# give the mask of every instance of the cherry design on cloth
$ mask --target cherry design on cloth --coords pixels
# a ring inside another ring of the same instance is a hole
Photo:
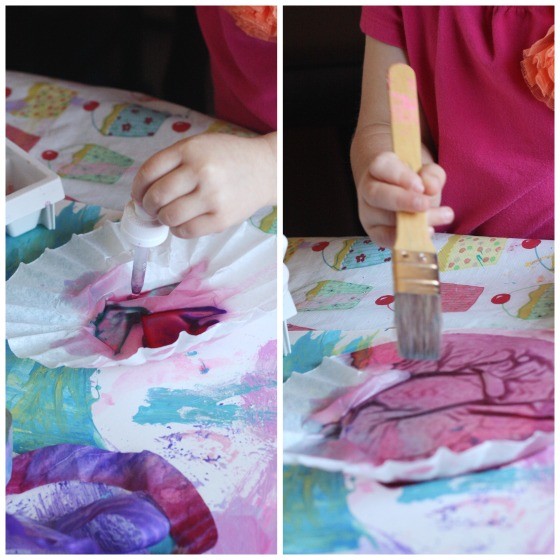
[[[311,416],[323,426],[323,433],[336,449],[367,456],[367,460],[378,466],[389,460],[408,461],[431,457],[442,446],[454,452],[462,452],[486,441],[497,440],[525,441],[537,431],[553,432],[554,423],[553,380],[553,343],[539,339],[477,334],[448,334],[443,337],[442,357],[439,361],[414,361],[398,359],[393,343],[378,346],[361,366],[372,366],[397,377],[396,383],[381,391],[375,375],[358,388],[351,391]]]
[[[72,481],[101,484],[126,490],[129,494],[98,500],[74,511],[66,511],[52,519],[39,521],[26,519],[17,512],[12,512],[7,525],[7,543],[16,546],[45,546],[44,551],[57,552],[86,552],[91,549],[136,552],[161,541],[169,532],[175,544],[174,553],[203,553],[217,543],[217,530],[211,513],[192,483],[161,457],[148,451],[137,453],[115,453],[92,447],[63,444],[42,448],[14,457],[12,478],[7,486],[8,504],[10,495],[23,493],[48,484]],[[99,520],[94,531],[100,531],[92,541],[87,525],[93,519]],[[114,521],[117,517],[123,518],[119,525],[121,533],[117,536]],[[50,541],[53,545],[52,549],[47,548]]]

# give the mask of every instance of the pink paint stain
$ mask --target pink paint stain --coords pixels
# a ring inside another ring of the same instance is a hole
[[[135,366],[124,366],[118,370],[118,376],[114,376],[114,381],[111,387],[111,394],[125,394],[134,386],[142,387],[181,386],[188,380],[194,377],[199,378],[199,374],[197,364],[187,359],[181,354],[177,354],[169,357],[165,361],[165,365],[154,364],[148,363]]]
[[[432,456],[438,448],[445,447],[455,452],[461,452],[487,441],[498,440],[525,441],[537,431],[552,432],[554,428],[553,342],[531,337],[458,333],[444,335],[442,355],[439,361],[411,361],[398,358],[394,343],[380,345],[363,365],[370,376],[364,384],[349,391],[312,415],[313,420],[323,425],[330,452],[339,455],[364,455],[376,465],[392,460],[411,461]]]
[[[392,115],[396,122],[407,124],[415,123],[418,119],[418,107],[416,98],[412,98],[404,93],[392,90],[390,93],[392,108]]]
[[[272,457],[268,460],[261,473],[258,484],[256,484],[248,494],[243,479],[238,487],[238,496],[229,501],[227,508],[224,512],[216,511],[213,514],[221,537],[212,551],[215,554],[239,554],[248,553],[273,554],[277,552],[277,542],[276,537],[277,527],[276,486],[276,458]],[[244,539],[239,538],[240,523],[243,528]]]
[[[260,348],[257,354],[254,371],[248,373],[242,378],[242,383],[252,389],[241,396],[241,407],[248,413],[249,421],[252,427],[263,431],[263,433],[272,438],[276,439],[277,425],[276,411],[277,405],[277,388],[276,384],[277,370],[276,356],[277,352],[277,344],[275,340],[271,340]]]

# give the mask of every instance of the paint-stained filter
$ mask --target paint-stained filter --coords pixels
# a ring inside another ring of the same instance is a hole
[[[219,234],[188,240],[170,236],[164,244],[152,250],[147,268],[143,294],[131,297],[132,251],[121,236],[118,224],[110,223],[88,234],[76,236],[60,248],[49,250],[29,265],[21,265],[8,282],[6,295],[7,337],[11,349],[20,358],[30,357],[48,367],[97,367],[120,364],[134,365],[165,358],[177,352],[184,352],[201,343],[226,336],[239,326],[276,310],[276,236],[267,234],[245,222]]]
[[[345,365],[330,359],[311,372],[291,375],[284,388],[285,446],[284,458],[288,462],[371,477],[382,482],[417,481],[453,476],[499,466],[542,449],[553,442],[554,418],[553,339],[552,331],[519,332],[464,331],[443,334],[441,358],[437,361],[413,361],[399,358],[394,343],[382,344],[344,357]],[[347,366],[358,366],[360,371]]]

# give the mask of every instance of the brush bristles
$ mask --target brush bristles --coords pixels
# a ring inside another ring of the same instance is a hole
[[[440,295],[397,293],[395,297],[395,321],[397,332],[399,354],[405,358],[415,360],[435,360],[439,358],[440,350],[441,326],[441,300]]]

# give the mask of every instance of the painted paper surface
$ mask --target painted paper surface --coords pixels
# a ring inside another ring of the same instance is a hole
[[[402,486],[387,486],[367,478],[297,466],[284,466],[284,549],[286,553],[300,553],[304,551],[320,553],[409,554],[520,554],[551,554],[554,549],[554,484],[553,449],[550,447],[537,454],[508,466],[463,476]]]
[[[405,361],[397,355],[390,251],[362,238],[290,239],[285,261],[289,269],[290,289],[299,312],[288,321],[293,354],[284,358],[284,552],[293,553],[449,554],[454,553],[551,553],[553,549],[553,460],[554,390],[553,367],[554,254],[553,242],[437,234],[443,314],[443,352],[439,363]]]
[[[20,359],[7,349],[7,404],[13,411],[14,451],[21,454],[51,445],[71,444],[127,453],[154,453],[190,481],[211,513],[219,537],[207,553],[271,554],[276,552],[276,328],[275,301],[271,301],[217,342],[201,340],[150,364],[113,366],[108,363],[76,367],[42,365],[30,358]],[[217,131],[248,136],[253,133],[181,107],[132,92],[70,84],[45,78],[10,72],[6,82],[8,136],[62,176],[65,193],[73,199],[56,204],[57,230],[48,231],[40,227],[17,238],[7,238],[7,276],[12,277],[20,263],[32,263],[45,252],[55,261],[60,252],[50,251],[70,241],[72,234],[94,233],[104,237],[103,224],[120,218],[120,212],[129,199],[132,180],[144,159],[176,141],[198,133]],[[236,230],[245,234],[206,238],[210,272],[225,266],[236,273],[220,280],[229,287],[226,296],[234,299],[253,286],[253,302],[262,304],[275,268],[276,210],[265,208]],[[122,490],[82,480],[51,483],[10,497],[13,535],[36,535],[45,530],[15,517],[37,509],[50,496],[93,496],[116,500],[102,504],[111,512],[126,511],[120,500],[133,499]],[[58,262],[57,293],[77,294],[122,264],[122,290],[113,292],[118,298],[129,294],[131,272],[124,270],[132,256],[124,246],[121,256],[99,254],[86,260],[78,235],[71,243],[69,267]],[[196,250],[190,261],[160,278],[156,267],[148,271],[145,289],[152,292],[160,286],[179,283],[190,268],[199,282],[205,281],[209,275],[195,266],[204,260]],[[241,258],[253,248],[256,237],[263,243],[256,259],[268,272],[264,276],[247,268]],[[168,553],[179,550],[172,536],[147,549],[152,553]],[[91,540],[74,538],[75,552],[93,552]],[[155,258],[171,263],[176,256],[167,244]],[[50,111],[45,103],[45,93],[56,95],[56,110]],[[64,269],[81,268],[76,278],[65,277]],[[63,547],[68,544],[59,532],[50,535]],[[99,265],[108,258],[107,265],[99,275]],[[77,521],[71,530],[84,533]],[[154,529],[160,526],[152,509]],[[254,282],[242,280],[254,273]],[[231,268],[228,259],[238,261]]]
[[[262,333],[272,326],[261,320],[250,329],[242,329],[226,341],[230,351],[224,354],[222,345],[208,345],[202,350],[172,357],[164,361],[134,367],[102,368],[99,373],[100,398],[92,408],[96,426],[104,442],[111,448],[138,451],[147,448],[162,457],[183,472],[187,472],[214,516],[220,537],[212,553],[229,553],[253,550],[272,552],[276,545],[276,341],[262,343]],[[247,533],[239,539],[239,518],[247,524]],[[256,355],[251,355],[246,349],[257,347]]]
[[[362,362],[362,372],[340,365],[334,360],[325,360],[321,366],[303,375],[295,374],[285,383],[284,427],[290,431],[285,440],[285,461],[367,476],[385,483],[416,481],[456,475],[502,465],[552,444],[554,423],[553,380],[553,344],[549,333],[532,333],[532,337],[521,336],[525,331],[507,333],[449,333],[442,336],[442,355],[438,361],[413,361],[399,358],[394,342],[374,347],[369,363]],[[292,420],[301,417],[299,425]]]

